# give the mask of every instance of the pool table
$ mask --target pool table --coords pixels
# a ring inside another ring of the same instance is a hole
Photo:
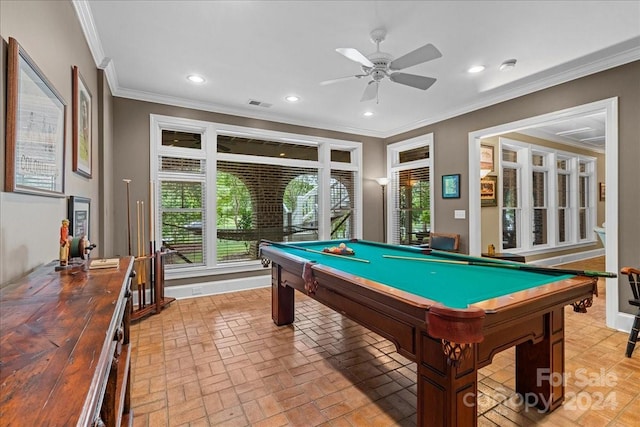
[[[279,326],[294,322],[294,290],[300,291],[393,342],[399,353],[417,363],[417,417],[419,426],[477,426],[477,370],[490,363],[497,352],[516,346],[516,390],[532,404],[549,411],[559,406],[564,399],[564,385],[550,379],[564,373],[564,306],[575,303],[574,309],[585,311],[597,290],[597,278],[562,274],[551,271],[525,271],[504,265],[514,263],[407,246],[401,246],[353,239],[343,240],[285,243],[261,242],[260,249],[264,267],[272,266],[272,319]],[[323,252],[327,248],[338,247],[341,243],[353,251],[353,255],[336,255]],[[492,266],[467,265],[476,259]]]

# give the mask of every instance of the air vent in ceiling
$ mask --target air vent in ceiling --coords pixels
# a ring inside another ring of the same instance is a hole
[[[249,105],[262,107],[265,108],[269,108],[273,105],[272,104],[259,101],[250,99],[248,103]]]

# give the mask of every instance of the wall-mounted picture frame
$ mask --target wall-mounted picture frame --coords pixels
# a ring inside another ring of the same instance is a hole
[[[8,50],[6,141],[5,158],[5,191],[27,193],[55,197],[64,197],[65,159],[65,143],[66,103],[59,93],[15,39],[9,37]]]
[[[460,198],[460,174],[451,174],[447,175],[442,175],[442,198],[447,199]]]
[[[606,192],[606,184],[602,182],[600,182],[599,185],[599,201],[605,202]]]
[[[494,147],[489,145],[480,145],[480,167],[481,171],[485,172],[486,171],[485,175],[490,172],[494,171]]]
[[[497,177],[493,176],[486,176],[480,180],[480,192],[481,206],[486,207],[497,206]]]
[[[74,237],[80,238],[78,237],[86,236],[88,240],[90,240],[89,236],[90,224],[90,209],[91,199],[89,198],[74,196],[70,196],[68,200],[68,218],[70,222],[69,225],[70,234]]]
[[[73,94],[72,115],[73,141],[73,171],[88,178],[92,178],[92,96],[76,65],[72,69]]]

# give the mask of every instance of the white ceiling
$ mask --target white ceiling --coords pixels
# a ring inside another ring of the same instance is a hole
[[[97,65],[105,69],[113,94],[118,96],[380,137],[386,137],[605,69],[640,59],[640,1],[271,1],[80,1],[73,1]],[[388,34],[380,49],[397,58],[430,42],[437,47],[444,56],[402,71],[437,78],[435,85],[424,91],[385,80],[380,84],[379,101],[360,102],[367,80],[354,78],[330,85],[319,85],[322,81],[358,74],[361,66],[334,51],[340,47],[352,47],[367,55],[376,50],[368,35],[376,28],[385,28]],[[504,60],[517,58],[517,68],[503,73],[497,68]],[[205,84],[195,85],[185,79],[194,72],[207,78]],[[487,67],[481,74],[468,74],[467,68],[478,63]],[[301,97],[301,101],[293,105],[283,98],[291,93]],[[272,104],[268,107],[248,105],[250,100]],[[366,109],[375,113],[372,117],[362,117]]]

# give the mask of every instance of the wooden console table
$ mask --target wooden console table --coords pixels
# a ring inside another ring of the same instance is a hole
[[[133,417],[130,408],[130,360],[131,352],[129,330],[131,306],[130,279],[133,269],[133,257],[119,258],[119,267],[91,270],[84,265],[57,272],[54,269],[58,261],[42,266],[27,276],[0,289],[0,417],[3,426],[110,426],[131,425]]]

